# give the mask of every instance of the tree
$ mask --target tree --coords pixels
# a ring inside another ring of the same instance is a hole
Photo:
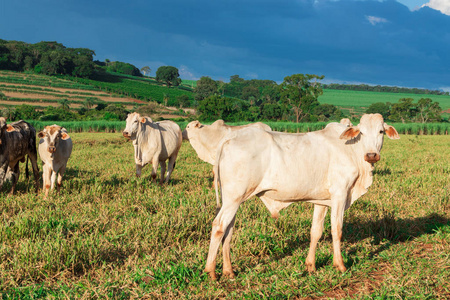
[[[383,119],[387,120],[389,118],[390,114],[390,110],[391,108],[389,103],[378,102],[376,103],[372,103],[368,108],[366,111],[366,113],[370,114],[377,113],[381,114],[383,117]]]
[[[150,67],[146,66],[145,66],[140,69],[141,73],[143,73],[144,76],[149,76],[151,72],[151,71]]]
[[[211,121],[219,119],[223,119],[225,121],[231,121],[233,114],[233,102],[232,98],[224,97],[217,95],[213,95],[207,98],[206,98],[199,102],[199,105],[197,109],[200,115],[199,119],[206,121]]]
[[[262,105],[261,114],[261,116],[263,120],[273,120],[271,121],[279,120],[282,118],[283,114],[283,110],[282,106],[277,103],[266,103]]]
[[[418,102],[416,109],[417,109],[416,120],[422,123],[423,123],[435,121],[438,122],[441,120],[440,113],[442,110],[438,102],[434,102],[429,98],[421,98]]]
[[[203,76],[197,81],[197,85],[194,89],[194,99],[198,101],[200,101],[208,97],[217,93],[218,91],[218,83],[209,77],[205,76]]]
[[[84,106],[88,109],[92,108],[94,106],[95,102],[93,98],[90,97],[86,99],[84,103]]]
[[[188,107],[190,106],[190,102],[189,97],[185,94],[183,94],[181,95],[176,98],[177,102],[177,104],[181,107],[179,108]]]
[[[283,102],[292,109],[295,115],[297,124],[301,118],[307,113],[311,113],[314,108],[320,104],[317,99],[319,95],[324,94],[320,84],[316,80],[322,80],[324,76],[305,74],[295,74],[290,76],[285,77],[283,82],[280,86],[281,92],[281,98]]]
[[[344,116],[342,112],[339,108],[334,105],[330,104],[322,104],[314,108],[314,114],[317,115],[319,121],[338,120],[339,120]]]
[[[171,85],[176,86],[178,86],[181,82],[181,81],[178,69],[172,66],[160,66],[156,72],[156,79],[157,81],[166,83],[166,85],[170,87]]]
[[[391,108],[390,120],[395,121],[400,121],[403,123],[408,122],[406,121],[411,121],[415,115],[415,111],[413,105],[413,99],[411,98],[401,98],[398,103],[394,103]]]
[[[70,108],[70,104],[68,100],[66,99],[62,99],[57,102],[59,103],[61,108],[64,110],[69,110]]]

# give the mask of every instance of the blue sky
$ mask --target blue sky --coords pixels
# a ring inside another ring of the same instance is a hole
[[[239,0],[200,0],[196,1],[176,0],[157,1],[149,0],[111,0],[107,1],[85,0],[17,0],[0,2],[0,38],[34,43],[42,41],[58,41],[68,47],[84,47],[96,51],[96,59],[129,62],[138,67],[149,66],[154,74],[159,66],[170,65],[179,68],[182,79],[197,79],[205,75],[214,79],[228,81],[230,76],[237,74],[246,79],[270,79],[281,83],[284,77],[298,73],[325,75],[324,82],[353,83],[362,83],[450,90],[450,0]]]

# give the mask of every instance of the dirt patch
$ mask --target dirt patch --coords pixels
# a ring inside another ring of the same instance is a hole
[[[6,91],[2,93],[6,94],[4,95],[11,98],[30,99],[39,99],[58,100],[64,97],[60,97],[48,95],[39,94],[31,93],[27,93],[9,92]]]
[[[62,93],[69,92],[89,93],[92,94],[99,95],[103,94],[104,95],[109,93],[103,91],[87,90],[82,90],[75,88],[64,88],[48,86],[34,85],[22,84],[18,83],[14,83],[0,82],[0,84],[10,86],[22,87],[27,88],[25,87],[34,88],[47,89],[51,89],[52,91],[41,91],[44,92],[51,92],[53,91]],[[87,95],[82,95],[87,97],[89,96]]]
[[[36,102],[18,101],[0,101],[0,106],[2,107],[6,107],[2,105],[9,105],[7,106],[15,105],[19,106],[24,104],[32,106],[51,106],[56,107],[60,105],[61,104],[55,103],[51,103],[45,102],[47,103]]]

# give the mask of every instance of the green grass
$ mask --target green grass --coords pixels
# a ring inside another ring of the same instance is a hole
[[[440,103],[441,109],[446,110],[450,108],[450,96],[442,95],[409,94],[407,93],[384,93],[376,92],[354,91],[349,91],[325,89],[323,94],[318,99],[321,104],[331,104],[345,108],[352,109],[357,113],[364,112],[372,103],[381,102],[385,103],[386,102],[397,103],[400,98],[413,98],[415,103],[422,98],[429,98]]]
[[[282,211],[279,219],[274,220],[259,199],[251,199],[242,205],[238,211],[232,243],[232,263],[237,276],[235,280],[220,278],[218,282],[211,282],[203,272],[209,244],[209,237],[215,209],[215,198],[212,182],[211,166],[201,161],[187,142],[183,143],[171,181],[163,186],[150,184],[150,165],[144,168],[142,178],[135,178],[133,146],[117,133],[71,133],[74,145],[60,195],[53,195],[47,199],[33,193],[33,180],[20,178],[15,196],[8,198],[5,185],[0,195],[0,289],[3,299],[82,298],[127,299],[131,298],[186,299],[224,298],[229,299],[347,298],[370,299],[414,298],[425,299],[449,299],[450,257],[450,163],[450,136],[401,136],[400,140],[385,140],[381,161],[376,164],[373,186],[345,213],[342,252],[348,271],[342,274],[332,268],[332,246],[329,216],[325,222],[325,231],[317,252],[317,273],[307,274],[304,265],[308,249],[313,205],[298,203]],[[221,255],[218,256],[218,270],[221,270]]]
[[[155,101],[159,103],[164,103],[164,96],[165,94],[169,96],[168,105],[172,107],[176,98],[181,95],[186,95],[193,101],[193,96],[192,89],[188,86],[181,86],[169,88],[160,84],[153,80],[147,78],[143,78],[112,75],[110,74],[99,74],[94,78],[95,80],[90,79],[70,78],[72,80],[92,86],[94,86],[103,91],[111,92],[139,99],[146,100]]]

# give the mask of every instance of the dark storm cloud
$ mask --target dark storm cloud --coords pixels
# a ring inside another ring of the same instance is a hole
[[[370,0],[364,1],[345,0],[337,1],[310,0],[191,1],[60,1],[49,0],[38,3],[31,1],[27,4],[17,1],[8,1],[1,5],[10,12],[0,17],[1,38],[36,42],[42,40],[56,40],[73,47],[83,46],[95,50],[99,59],[106,58],[134,63],[139,67],[149,65],[154,71],[160,65],[165,64],[185,68],[187,76],[199,77],[205,75],[218,79],[227,79],[235,73],[247,78],[270,79],[280,81],[286,76],[296,73],[324,74],[329,80],[348,81],[433,88],[450,86],[450,75],[448,71],[450,47],[450,17],[427,7],[414,11],[393,0],[383,2]],[[16,28],[4,28],[5,24],[17,19],[19,12],[22,17]]]

